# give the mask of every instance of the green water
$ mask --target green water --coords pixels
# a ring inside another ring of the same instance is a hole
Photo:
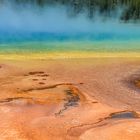
[[[97,52],[140,52],[140,42],[139,40],[135,41],[137,40],[133,41],[63,41],[59,42],[55,41],[47,42],[24,42],[24,43],[22,42],[6,44],[7,43],[0,44],[0,53],[20,53],[31,52],[35,53],[42,52],[51,52],[56,51],[60,52],[65,51],[86,51],[92,52],[90,51]]]

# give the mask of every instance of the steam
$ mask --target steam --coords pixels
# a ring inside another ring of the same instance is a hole
[[[44,39],[48,37],[47,35],[53,34],[53,37],[57,37],[62,36],[74,38],[76,37],[90,39],[96,39],[100,38],[104,39],[109,38],[118,39],[122,38],[131,39],[139,39],[140,37],[140,28],[139,23],[135,24],[131,23],[123,23],[119,21],[119,14],[117,15],[118,16],[114,15],[108,19],[104,17],[102,17],[97,13],[94,19],[89,19],[86,14],[87,13],[82,13],[75,17],[69,16],[68,13],[67,8],[59,5],[51,7],[37,7],[39,6],[29,4],[25,5],[18,5],[15,3],[7,2],[5,3],[0,5],[0,40],[5,39],[3,38],[7,36],[6,35],[11,38],[15,36],[23,35],[24,37],[30,34],[35,34],[34,37],[37,34],[44,35],[45,33]],[[121,12],[119,10],[117,13]],[[5,35],[4,37],[2,36]]]

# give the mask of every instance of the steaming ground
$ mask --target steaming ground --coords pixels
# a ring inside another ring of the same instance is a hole
[[[39,7],[35,5],[28,4],[22,5],[18,5],[14,3],[10,2],[5,2],[7,3],[1,4],[0,11],[0,47],[1,51],[6,50],[20,50],[18,51],[25,50],[33,51],[36,50],[68,50],[66,49],[73,50],[85,50],[100,51],[98,50],[106,51],[110,50],[117,51],[123,50],[138,51],[140,42],[140,28],[139,23],[134,23],[130,22],[128,23],[124,23],[119,21],[119,15],[114,15],[109,18],[102,17],[97,13],[94,19],[89,19],[84,12],[76,16],[72,16],[70,15],[67,7],[58,6],[50,7]]]
[[[65,7],[53,7],[40,9],[39,7],[28,5],[29,6],[5,4],[0,9],[0,92],[0,139],[29,140],[29,139],[36,140],[62,140],[66,139],[73,140],[107,140],[111,139],[115,140],[119,140],[123,138],[129,140],[140,139],[140,93],[139,95],[140,83],[140,29],[139,24],[123,23],[113,18],[105,20],[103,18],[95,18],[93,21],[86,18],[86,15],[82,14],[77,17],[71,17],[67,15]]]
[[[112,35],[116,38],[122,37],[131,38],[137,38],[140,34],[140,29],[139,24],[125,23],[120,23],[116,15],[114,15],[116,18],[105,19],[104,17],[99,17],[101,16],[97,14],[97,16],[92,20],[88,19],[86,15],[87,14],[82,13],[76,17],[68,16],[68,12],[66,7],[59,6],[51,7],[45,7],[39,8],[38,6],[27,4],[29,5],[20,5],[8,3],[4,3],[6,4],[1,5],[0,12],[0,18],[1,16],[0,25],[0,29],[1,33],[5,33],[12,34],[19,36],[20,33],[21,35],[25,34],[28,36],[33,34],[31,33],[37,33],[41,35],[45,33],[49,35],[52,34],[52,36],[56,37],[60,35],[71,36],[84,34],[88,39],[88,34],[93,36],[93,38],[99,38],[100,35],[104,37],[101,38],[113,38]]]

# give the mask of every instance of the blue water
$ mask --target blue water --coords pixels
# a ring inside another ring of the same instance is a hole
[[[0,44],[6,43],[7,44],[12,43],[29,42],[33,42],[38,41],[36,42],[49,41],[61,41],[59,42],[66,41],[94,41],[92,42],[97,41],[130,41],[134,40],[135,41],[139,41],[140,39],[140,31],[139,33],[135,33],[127,34],[127,35],[122,33],[118,34],[103,32],[105,33],[49,33],[43,32],[23,33],[12,33],[14,32],[10,33],[2,32],[4,33],[0,33]]]
[[[98,32],[92,33],[57,33],[37,32],[1,32],[0,35],[0,52],[4,52],[8,53],[13,52],[15,53],[28,51],[32,52],[41,51],[39,52],[50,51],[63,51],[67,50],[86,51],[112,51],[116,52],[121,51],[133,51],[140,52],[140,32],[134,32],[130,34],[122,33],[107,32],[103,32],[97,33]]]

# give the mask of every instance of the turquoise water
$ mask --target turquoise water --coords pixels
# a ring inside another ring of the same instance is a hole
[[[126,34],[120,33],[110,33],[106,32],[100,33],[94,32],[96,33],[44,33],[38,32],[36,33],[1,33],[0,36],[0,44],[5,43],[25,42],[34,41],[70,41],[70,40],[74,41],[78,40],[79,41],[84,40],[97,41],[112,40],[116,41],[116,40],[120,41],[124,40],[128,41],[135,40],[140,40],[140,32],[138,33],[130,33]]]
[[[16,53],[20,52],[24,52],[52,51],[84,51],[140,51],[140,23],[132,22],[126,23],[122,22],[114,15],[108,19],[104,19],[104,17],[100,17],[100,15],[96,15],[95,19],[89,19],[86,15],[81,13],[76,17],[71,17],[67,15],[66,7],[57,6],[53,7],[43,7],[41,8],[36,6],[30,5],[23,5],[19,6],[18,4],[10,2],[12,3],[6,3],[1,5],[0,12],[0,52],[8,52],[6,53],[14,52]]]
[[[140,51],[140,33],[136,32],[130,33],[132,34],[120,33],[92,33],[43,33],[39,32],[35,33],[6,33],[6,32],[0,34],[0,52],[21,52],[30,51],[34,52],[43,51],[64,51],[68,50],[79,51],[112,51],[116,52],[123,51]]]
[[[84,51],[88,52],[86,51],[92,52],[90,51],[99,52],[123,52],[121,51],[130,52],[140,52],[140,41],[107,41],[103,40],[105,41],[62,41],[64,42],[56,41],[52,41],[48,42],[46,41],[42,42],[38,41],[32,42],[25,42],[5,44],[1,44],[0,47],[0,52],[12,53],[31,52],[40,52],[61,51]]]
[[[120,21],[118,17],[120,15],[113,15],[109,18],[102,17],[97,13],[94,19],[90,19],[83,13],[82,13],[75,17],[69,16],[67,9],[67,7],[59,6],[39,7],[36,5],[29,4],[25,5],[20,4],[9,1],[2,4],[0,8],[0,52],[16,52],[14,53],[20,52],[33,51],[64,51],[68,50],[77,51],[134,51],[140,51],[140,22],[136,22],[132,21],[128,23]]]

